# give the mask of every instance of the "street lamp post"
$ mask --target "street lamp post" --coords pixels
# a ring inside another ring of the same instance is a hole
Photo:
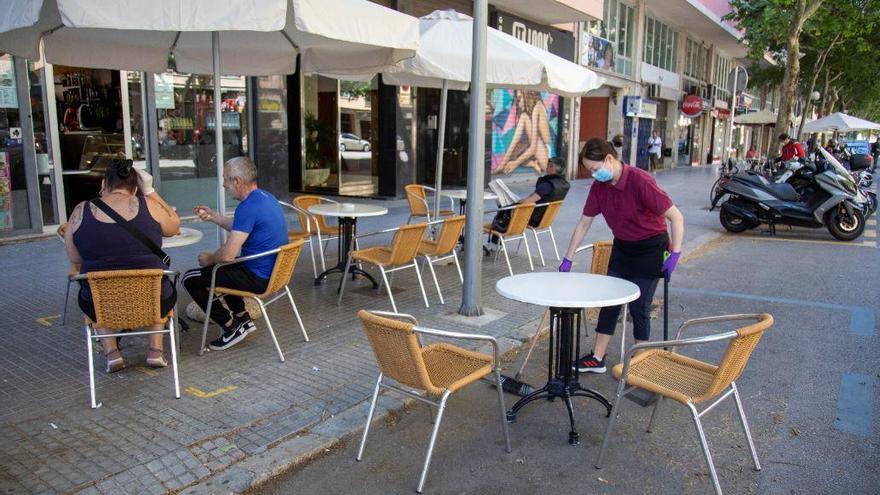
[[[740,65],[736,65],[733,70],[734,74],[732,91],[731,92],[731,103],[730,107],[731,111],[729,119],[728,127],[726,151],[728,160],[729,159],[731,152],[733,136],[733,123],[736,112],[736,105],[737,101],[736,96],[738,84],[738,78],[739,70],[742,69],[744,73],[744,89],[748,84],[748,73],[746,69]]]

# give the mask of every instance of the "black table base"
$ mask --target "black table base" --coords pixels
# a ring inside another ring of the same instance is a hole
[[[338,261],[337,265],[326,270],[320,274],[315,279],[315,285],[319,285],[327,276],[333,273],[344,273],[350,251],[351,251],[353,242],[356,236],[356,228],[357,218],[353,217],[339,217],[340,234],[338,238]],[[365,277],[372,283],[374,289],[378,289],[378,283],[370,274],[363,270],[353,263],[349,270],[353,280],[358,275]],[[341,279],[340,281],[340,288],[336,289],[339,291],[341,287]],[[322,246],[318,246],[317,249],[322,249]]]
[[[580,354],[580,331],[582,310],[575,308],[558,308],[550,307],[550,349],[548,353],[548,381],[544,386],[519,400],[507,413],[507,421],[515,422],[518,411],[528,404],[539,399],[553,400],[558,397],[564,400],[570,421],[569,443],[574,445],[579,443],[579,436],[576,427],[571,397],[587,397],[595,400],[606,407],[606,417],[610,416],[612,407],[609,401],[597,391],[581,386],[578,380],[578,372],[571,367]]]

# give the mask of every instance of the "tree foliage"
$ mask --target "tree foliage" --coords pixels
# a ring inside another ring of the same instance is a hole
[[[755,62],[750,70],[751,87],[777,87],[783,90],[783,108],[794,108],[797,100],[802,111],[811,112],[811,106],[816,105],[819,112],[824,113],[845,109],[864,118],[873,119],[880,117],[880,85],[873,83],[874,75],[880,71],[880,61],[875,52],[880,40],[880,0],[732,0],[730,4],[733,10],[728,16],[745,34],[744,40],[748,45],[748,57]],[[788,113],[781,110],[777,126],[788,127]],[[812,102],[809,95],[815,91],[820,92],[820,101]],[[765,56],[774,61],[775,66],[766,62]]]

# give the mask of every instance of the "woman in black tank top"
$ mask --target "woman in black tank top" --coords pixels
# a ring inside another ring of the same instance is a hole
[[[80,272],[127,269],[166,268],[157,255],[90,202],[83,202],[74,209],[64,235],[68,255],[72,263],[81,264]],[[114,160],[107,166],[101,192],[101,198],[108,206],[142,232],[157,245],[161,245],[163,235],[175,235],[179,230],[179,218],[151,187],[152,177],[133,169],[131,160]],[[124,367],[124,361],[117,347],[116,338],[102,338],[107,364],[106,369],[108,373],[118,371]],[[153,367],[168,366],[162,352],[163,344],[162,334],[151,334],[146,365]],[[78,300],[81,309],[91,320],[95,321],[95,310],[88,284],[82,283]],[[163,280],[161,308],[164,315],[172,309],[176,300],[176,291],[168,279]],[[100,333],[108,333],[103,329],[96,329]],[[149,330],[161,330],[159,326]]]

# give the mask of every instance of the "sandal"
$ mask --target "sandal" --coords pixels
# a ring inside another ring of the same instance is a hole
[[[146,361],[147,366],[154,368],[160,368],[167,367],[168,363],[164,357],[162,349],[157,349],[150,347],[147,354]]]
[[[108,374],[117,372],[125,368],[125,364],[122,356],[118,349],[115,349],[105,354],[106,362],[106,366],[105,370]]]

